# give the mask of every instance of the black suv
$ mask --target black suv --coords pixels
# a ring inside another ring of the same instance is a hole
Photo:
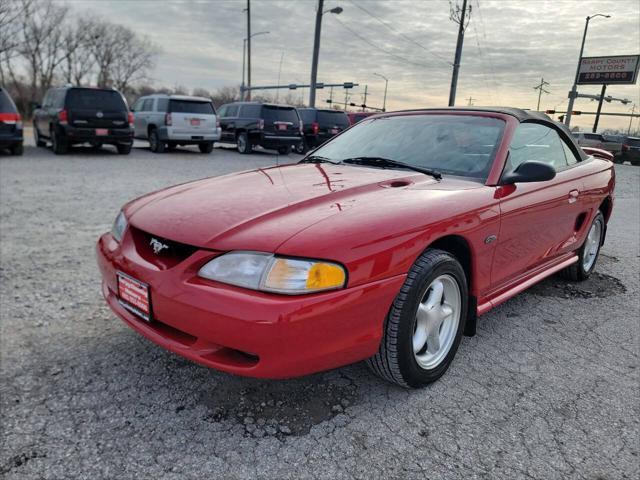
[[[35,142],[37,146],[45,146],[47,139],[51,141],[54,154],[65,154],[71,145],[86,143],[99,147],[105,144],[115,145],[119,154],[130,154],[133,142],[133,117],[122,94],[113,89],[70,87],[48,89],[42,104],[35,110],[33,120]]]
[[[4,88],[0,87],[0,150],[7,148],[14,155],[22,155],[23,151],[23,126],[21,117],[14,103],[8,93]]]
[[[264,148],[277,150],[281,154],[287,154],[291,151],[291,147],[299,144],[302,138],[301,130],[302,124],[296,109],[292,106],[250,102],[237,102],[221,106],[218,111],[222,131],[220,141],[224,143],[235,143],[240,153],[251,153],[254,146],[259,145]]]
[[[329,109],[303,108],[299,108],[298,111],[303,123],[303,129],[304,137],[302,142],[296,146],[297,153],[304,153],[308,150],[319,146],[351,125],[347,115],[344,111]]]

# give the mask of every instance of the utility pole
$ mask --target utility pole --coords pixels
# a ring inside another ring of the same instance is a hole
[[[635,102],[632,107],[630,119],[628,128],[627,133],[627,135],[630,135],[630,132],[632,123],[633,115],[635,112],[636,104],[635,106]]]
[[[574,102],[578,94],[577,89],[577,83],[579,79],[579,75],[585,43],[589,22],[592,18],[599,17],[610,18],[610,15],[596,14],[591,16],[587,16],[586,19],[578,61],[576,72],[572,89],[569,93],[569,101],[566,114],[564,122],[568,128],[570,124],[571,114],[573,110]]]
[[[251,32],[250,9],[250,0],[247,0],[247,6],[246,10],[247,14],[247,86],[250,90],[251,86]],[[251,101],[251,90],[247,91],[246,99]]]
[[[284,55],[284,49],[281,53],[281,57],[279,66],[278,77],[278,81],[277,83],[278,87],[280,87],[281,72]],[[276,91],[276,103],[278,103],[279,95],[279,88]]]
[[[465,30],[469,22],[472,8],[470,5],[468,8],[468,16],[465,25],[465,17],[467,14],[467,0],[463,0],[463,4],[461,9],[456,4],[456,7],[451,6],[450,19],[459,25],[455,56],[454,60],[450,91],[449,100],[448,105],[451,107],[455,105],[455,101],[458,76],[460,65]]]
[[[383,75],[376,73],[373,74],[385,80],[385,85],[384,94],[382,111],[385,112],[386,112],[386,102],[387,92],[388,82],[388,78]]]
[[[245,96],[245,73],[246,51],[246,46],[247,38],[243,39],[243,50],[242,71],[242,78],[240,96],[240,100],[243,101]]]
[[[368,92],[368,85],[365,85],[364,97],[363,104],[364,105],[366,105]],[[363,105],[362,109],[363,113],[365,111],[365,107]]]
[[[315,107],[317,77],[319,53],[320,45],[321,33],[322,17],[325,12],[324,9],[324,0],[318,0],[315,25],[314,44],[312,60],[312,64],[309,97],[309,107]],[[338,6],[328,10],[329,13],[338,14],[342,13],[343,8]]]
[[[348,95],[348,91],[349,90],[345,89],[345,94],[344,107],[344,111],[348,110],[347,109]]]
[[[541,83],[536,86],[532,88],[535,90],[539,90],[537,106],[536,111],[540,111],[540,107],[541,95],[543,93],[549,94],[550,92],[544,89],[544,85],[545,86],[551,85],[547,82],[543,80],[545,79],[541,78]]]
[[[466,105],[471,106],[474,104],[472,102],[477,99],[471,97],[473,96],[471,96],[466,100],[468,100],[468,104]]]
[[[603,102],[605,99],[605,94],[607,85],[603,83],[600,96],[598,106],[594,123],[592,130],[593,133],[596,133],[602,107]],[[611,98],[606,101],[611,101]]]

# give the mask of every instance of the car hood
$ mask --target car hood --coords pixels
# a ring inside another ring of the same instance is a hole
[[[134,227],[162,238],[198,247],[224,251],[235,249],[274,251],[289,238],[319,222],[365,204],[370,211],[372,205],[403,207],[398,202],[399,196],[420,192],[421,201],[426,197],[444,197],[443,193],[481,187],[477,182],[446,178],[439,182],[428,176],[408,171],[341,165],[319,164],[296,164],[261,169],[187,183],[156,192],[137,199],[126,206],[125,211],[130,224]]]

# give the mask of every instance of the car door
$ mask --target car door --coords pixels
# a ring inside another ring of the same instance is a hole
[[[134,115],[134,136],[137,138],[146,138],[146,130],[142,126],[142,106],[144,102],[144,97],[137,100],[131,108],[131,110]]]
[[[532,122],[519,124],[511,143],[505,171],[513,170],[525,161],[534,160],[551,164],[557,172],[555,178],[547,181],[500,186],[500,200],[501,222],[492,269],[492,285],[499,289],[559,256],[577,248],[577,232],[584,204],[578,200],[583,186],[579,171],[575,168],[576,158],[567,160],[564,143],[556,130],[546,125]]]
[[[220,120],[222,132],[222,137],[224,141],[231,142],[235,142],[236,128],[236,121],[238,116],[239,110],[239,105],[230,104],[224,106],[220,109],[220,113],[221,117]]]
[[[46,115],[46,110],[49,100],[51,93],[50,89],[45,95],[39,108],[35,109],[33,121],[34,125],[38,132],[41,137],[48,137],[48,128],[46,131],[44,128],[44,119]]]

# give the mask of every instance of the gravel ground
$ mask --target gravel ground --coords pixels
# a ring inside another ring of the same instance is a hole
[[[586,284],[567,284],[554,276],[480,318],[477,336],[464,339],[452,367],[440,381],[421,391],[408,391],[380,381],[361,364],[291,381],[263,381],[235,377],[192,364],[156,346],[130,330],[109,311],[101,297],[93,245],[126,200],[155,189],[192,179],[273,164],[278,157],[267,152],[244,156],[218,148],[209,156],[186,150],[155,156],[141,146],[128,156],[82,149],[60,158],[45,150],[28,147],[23,158],[0,156],[1,363],[2,448],[0,454],[0,477],[15,479],[110,478],[224,479],[463,478],[607,479],[638,478],[640,469],[639,300],[640,168],[618,166],[617,200],[597,274]]]

